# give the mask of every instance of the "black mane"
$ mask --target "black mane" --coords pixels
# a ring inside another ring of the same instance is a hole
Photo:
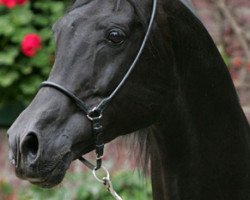
[[[171,191],[181,190],[169,198],[172,199],[194,199],[220,199],[245,200],[250,198],[250,181],[247,177],[250,172],[250,127],[240,105],[239,99],[227,68],[211,37],[198,18],[188,9],[177,1],[168,1],[163,9],[166,12],[164,21],[159,17],[157,23],[161,33],[166,35],[170,40],[167,48],[171,47],[174,53],[174,62],[179,84],[178,94],[170,107],[165,109],[165,130],[159,128],[159,124],[155,124],[147,129],[138,131],[130,141],[135,143],[135,149],[140,149],[136,159],[147,169],[150,162],[155,162],[155,150],[161,148],[160,157],[166,156],[161,167],[167,167],[167,172],[176,178],[168,177],[166,182],[160,184],[168,184],[178,181],[180,185],[169,185]],[[157,133],[160,133],[164,135],[158,138],[158,143],[155,142]],[[155,200],[161,195],[155,194]],[[191,194],[193,190],[196,190],[196,194]],[[180,188],[182,183],[185,188]],[[159,46],[152,43],[152,46]],[[158,183],[152,183],[158,186],[159,187]],[[159,148],[159,143],[163,144]]]

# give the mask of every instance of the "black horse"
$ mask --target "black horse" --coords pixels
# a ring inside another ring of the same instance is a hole
[[[241,107],[227,68],[211,38],[202,24],[187,7],[178,0],[159,0],[156,14],[149,39],[137,64],[123,86],[112,100],[103,114],[103,139],[106,143],[119,136],[147,128],[151,130],[138,133],[139,140],[133,143],[146,144],[145,154],[149,156],[154,200],[250,200],[250,172],[249,125]],[[57,48],[55,63],[48,80],[64,87],[80,98],[90,107],[94,106],[111,94],[126,74],[138,52],[149,24],[152,8],[152,0],[77,0],[65,16],[53,26]],[[92,133],[91,123],[78,107],[63,92],[43,86],[30,105],[19,117],[9,130],[10,158],[16,165],[17,176],[44,187],[51,187],[61,182],[68,167],[73,160],[95,148],[95,142]]]

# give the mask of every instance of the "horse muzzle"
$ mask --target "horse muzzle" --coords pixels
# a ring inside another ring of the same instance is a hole
[[[51,147],[53,145],[48,145],[42,146],[43,142],[38,136],[35,132],[29,132],[24,138],[19,141],[18,137],[9,136],[9,142],[10,146],[9,153],[9,160],[15,167],[16,176],[22,179],[27,180],[34,184],[44,187],[49,188],[59,184],[62,180],[69,166],[73,159],[73,154],[70,149],[70,144],[66,144],[64,141],[64,147],[58,147],[58,154],[55,149]]]
[[[10,156],[10,160],[13,164],[13,159],[14,159],[15,166],[15,170],[17,177],[28,181],[32,183],[33,184],[38,185],[45,188],[50,188],[58,184],[63,180],[65,173],[73,159],[72,152],[67,152],[69,153],[66,153],[62,156],[58,156],[53,158],[49,160],[42,159],[41,157],[37,157],[33,160],[29,160],[30,158],[25,157],[24,154],[19,153],[19,155],[16,155],[16,158],[12,158]]]

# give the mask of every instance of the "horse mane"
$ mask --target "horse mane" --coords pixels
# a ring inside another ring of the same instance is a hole
[[[143,171],[147,174],[149,173],[150,165],[150,159],[154,142],[153,135],[157,134],[158,130],[156,125],[152,125],[144,129],[139,130],[133,133],[126,136],[128,144],[131,150],[131,153],[135,158],[139,167],[142,167]],[[187,8],[184,4],[180,5],[180,3],[176,4],[174,0],[172,3],[166,3],[175,10],[171,12],[171,8],[166,8],[166,12],[169,11],[166,15],[173,19],[175,18],[175,14],[180,7],[179,13],[185,17],[185,15],[188,15],[188,19],[192,21],[192,28],[197,31],[200,27],[204,27],[198,18],[194,14],[191,10]],[[226,71],[223,71],[226,80],[228,85],[227,91],[227,94],[230,99],[231,105],[234,106],[234,110],[237,114],[240,113],[241,117],[238,122],[242,125],[247,123],[243,113],[241,111],[238,98],[230,80],[229,75]],[[186,69],[179,68],[178,70],[179,76],[182,76],[181,81],[182,87],[181,91],[184,98],[188,95],[183,91],[187,89],[187,75]],[[248,152],[250,148],[250,140],[248,135],[244,135],[243,133],[249,133],[249,126],[243,131],[243,127],[240,137],[245,141]],[[150,39],[150,43],[146,47],[151,49],[153,46],[156,51],[157,49]],[[182,62],[182,58],[180,58],[176,54],[176,62]],[[167,19],[159,19],[162,17],[158,15],[158,20],[167,20],[165,24],[169,23]],[[183,34],[183,30],[179,33],[174,34],[177,40],[177,35]],[[211,51],[216,51],[212,44],[210,45]],[[175,51],[179,51],[180,46],[175,46]],[[217,64],[221,66],[222,58]],[[218,57],[217,52],[214,52],[216,58]],[[192,57],[187,58],[191,63]],[[201,34],[205,34],[206,30],[200,30],[204,33]],[[208,35],[207,36],[209,41],[212,41]],[[170,34],[169,36],[170,40],[172,37]],[[160,23],[156,20],[156,24]],[[175,41],[176,44],[180,44],[179,43]],[[166,26],[166,30],[168,29]],[[206,110],[203,111],[206,112]]]
[[[149,175],[150,173],[150,162],[151,152],[152,136],[157,133],[156,125],[152,125],[146,128],[142,129],[141,129],[130,134],[123,136],[125,143],[129,150],[129,155],[136,161],[137,167],[141,169],[144,174]]]

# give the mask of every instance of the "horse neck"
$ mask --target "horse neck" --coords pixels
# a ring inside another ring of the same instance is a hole
[[[152,180],[154,199],[173,200],[185,199],[200,200],[243,200],[250,199],[250,179],[249,126],[245,116],[241,108],[228,71],[219,53],[207,32],[197,19],[189,14],[180,11],[173,21],[169,21],[172,39],[172,44],[176,62],[176,71],[179,77],[179,92],[172,106],[165,108],[165,114],[162,121],[156,125],[158,128],[158,132],[152,136],[151,143],[151,158]]]

